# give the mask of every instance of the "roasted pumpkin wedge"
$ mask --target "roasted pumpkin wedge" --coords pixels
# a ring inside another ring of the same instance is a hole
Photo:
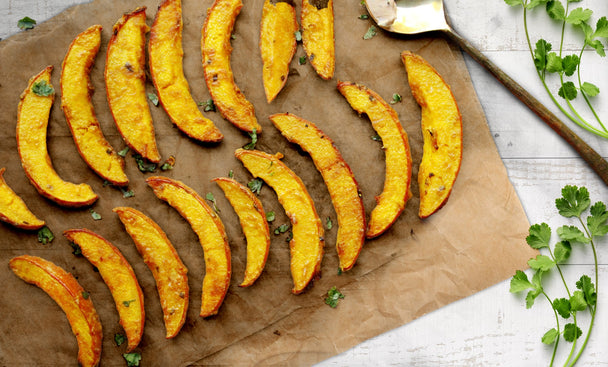
[[[100,360],[102,345],[102,326],[90,296],[72,275],[60,267],[49,261],[38,257],[27,255],[23,255],[11,259],[9,263],[10,269],[20,278],[26,282],[37,286],[49,295],[61,308],[65,313],[77,340],[78,348],[78,362],[80,366],[97,366]],[[29,305],[24,305],[24,309],[30,309]]]
[[[45,225],[44,221],[37,218],[28,208],[25,203],[7,184],[3,176],[6,169],[4,167],[0,169],[0,220],[22,229],[29,230],[34,230],[39,229]]]
[[[324,243],[324,230],[312,200],[300,178],[280,160],[282,154],[278,153],[274,155],[255,150],[236,149],[235,155],[251,173],[255,177],[263,179],[267,184],[273,188],[291,223],[293,236],[290,242],[291,262],[291,272],[294,284],[292,291],[295,295],[303,292],[311,282],[320,272]]]
[[[145,61],[145,36],[149,29],[146,23],[146,7],[141,7],[131,12],[123,15],[119,21],[113,26],[113,33],[108,45],[104,77],[108,102],[117,127],[120,133],[128,146],[144,158],[155,163],[160,162],[160,157],[157,147],[153,123],[147,100],[145,85],[146,78]]]
[[[421,126],[423,137],[423,154],[418,174],[418,182],[420,194],[420,203],[419,214],[420,218],[427,218],[445,205],[449,197],[459,172],[462,159],[462,120],[457,104],[449,86],[434,68],[420,56],[404,50],[401,56],[407,72],[408,80],[412,93],[422,110]]]
[[[179,212],[183,218],[187,220],[198,237],[204,253],[205,265],[205,275],[203,280],[202,293],[201,317],[207,317],[217,314],[229,287],[231,274],[231,259],[230,250],[223,223],[219,217],[194,190],[179,181],[156,175],[145,180],[158,198],[165,201]]]
[[[263,64],[263,81],[267,102],[269,103],[274,100],[286,83],[289,72],[289,67],[296,50],[297,43],[295,33],[298,29],[295,7],[292,0],[265,0],[262,15],[260,35],[260,47]]]
[[[212,6],[207,12],[207,16],[202,30],[201,45],[204,76],[208,89],[216,107],[222,116],[238,128],[247,132],[251,132],[255,129],[258,134],[262,129],[256,118],[253,105],[248,101],[235,83],[230,63],[230,57],[232,50],[230,42],[235,21],[243,5],[241,0],[215,0]]]
[[[62,180],[54,169],[47,148],[47,130],[50,111],[55,95],[53,87],[50,82],[50,78],[53,67],[49,66],[38,74],[31,78],[27,87],[21,96],[18,111],[16,135],[18,148],[22,166],[28,178],[41,195],[61,205],[69,207],[78,207],[87,206],[99,199],[88,184],[75,184]]]
[[[377,204],[371,213],[366,236],[368,238],[378,237],[392,225],[404,209],[407,201],[411,195],[410,186],[412,167],[412,160],[407,135],[400,123],[397,113],[378,94],[364,86],[348,82],[338,82],[338,89],[347,100],[353,109],[360,114],[366,114],[370,120],[373,128],[381,138],[385,155],[386,165],[384,187],[382,193],[376,197]]]
[[[184,74],[183,67],[182,28],[183,30],[181,0],[164,0],[159,7],[153,24],[151,28],[149,44],[149,64],[151,76],[158,94],[159,100],[173,123],[184,133],[194,139],[204,142],[217,142],[222,140],[223,136],[211,120],[205,117],[200,111],[190,92],[189,86]]]
[[[365,240],[365,213],[357,182],[350,168],[331,139],[317,127],[313,123],[289,113],[270,115],[272,122],[290,142],[297,144],[305,151],[309,153],[316,167],[322,175],[329,192],[336,212],[338,224],[336,247],[340,262],[340,270],[345,271],[351,269],[354,265],[359,255]]]
[[[257,197],[245,186],[230,178],[221,177],[212,179],[223,191],[239,218],[241,226],[247,242],[247,259],[244,279],[240,286],[245,287],[251,286],[258,278],[261,274],[265,266],[269,251],[270,239],[269,228],[265,212],[261,203]]]
[[[127,207],[117,207],[112,210],[118,215],[126,230],[133,240],[139,253],[150,270],[155,280],[163,313],[166,332],[166,338],[174,338],[181,329],[186,319],[189,297],[189,290],[186,266],[182,262],[177,252],[159,225],[143,213],[133,208]]]
[[[124,171],[124,160],[114,150],[105,138],[94,112],[94,108],[91,102],[92,85],[89,74],[100,46],[102,26],[94,25],[77,36],[71,44],[62,64],[61,85],[62,97],[62,108],[79,153],[88,165],[92,169],[102,178],[117,186],[127,186],[129,181]]]
[[[301,22],[302,30],[302,41],[308,60],[320,77],[327,80],[333,77],[335,66],[333,0],[302,0]]]
[[[64,232],[65,237],[80,248],[83,256],[98,270],[103,280],[108,287],[112,295],[119,315],[120,323],[124,330],[128,341],[127,352],[131,351],[136,348],[142,338],[145,320],[143,293],[132,268],[119,250],[104,238],[93,232],[86,229],[72,229]]]

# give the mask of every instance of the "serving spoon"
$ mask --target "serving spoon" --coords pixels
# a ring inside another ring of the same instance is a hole
[[[540,102],[498,67],[469,42],[453,30],[448,23],[442,0],[366,0],[365,4],[371,16],[379,27],[391,32],[410,35],[433,31],[438,31],[442,32],[471,56],[475,60],[485,68],[499,81],[555,131],[559,135],[571,145],[608,186],[608,162],[586,143]]]

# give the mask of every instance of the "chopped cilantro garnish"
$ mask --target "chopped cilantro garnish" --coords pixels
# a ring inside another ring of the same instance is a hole
[[[303,65],[306,64],[307,61],[306,56],[302,56],[300,57],[299,58],[299,65]]]
[[[44,226],[39,230],[37,234],[38,236],[38,242],[42,243],[43,245],[52,242],[54,238],[54,235],[50,229],[46,226]]]
[[[274,211],[268,211],[270,212],[266,212],[266,220],[269,222],[271,222],[275,220],[275,215]]]
[[[331,307],[336,308],[340,299],[344,299],[346,297],[338,290],[337,290],[336,286],[334,286],[327,292],[327,296],[325,299],[325,303]]]
[[[373,25],[371,25],[368,29],[366,33],[364,34],[363,39],[366,40],[370,39],[376,35],[377,34],[376,30],[377,31],[376,27]]]
[[[247,184],[250,190],[254,193],[255,193],[259,194],[263,185],[263,181],[261,179],[257,178],[252,180]]]
[[[328,230],[332,229],[333,225],[332,221],[330,217],[327,217],[326,222],[326,226],[327,230]]]
[[[274,234],[277,235],[284,233],[290,229],[290,225],[286,224],[282,224],[274,230]]]
[[[117,153],[120,156],[124,158],[127,154],[129,152],[130,148],[128,146],[126,147]]]
[[[208,101],[198,103],[199,106],[203,106],[205,112],[212,112],[216,111],[216,108],[212,98],[207,100]]]
[[[298,30],[294,32],[295,38],[297,42],[301,42],[302,41],[302,37],[301,32],[302,31]]]
[[[81,293],[83,298],[86,299],[88,299],[90,294],[88,292],[84,291]]]
[[[35,20],[27,16],[19,20],[17,24],[20,29],[24,30],[33,29],[37,23],[36,20]]]
[[[101,215],[92,209],[89,210],[89,211],[91,215],[91,217],[95,220],[100,220],[102,219]]]
[[[32,89],[31,89],[34,94],[45,97],[50,95],[54,93],[54,90],[52,86],[45,80],[40,80],[33,84]]]
[[[255,148],[255,146],[257,142],[257,133],[255,128],[251,131],[253,132],[248,133],[251,139],[251,142],[243,146],[243,149],[250,150],[256,149]]]
[[[158,106],[159,102],[158,96],[154,93],[151,92],[147,93],[147,95],[148,99],[155,105],[153,106]]]
[[[127,338],[123,335],[119,333],[116,333],[114,336],[114,340],[117,346],[119,346],[123,344],[123,343],[127,341]]]
[[[124,301],[122,302],[125,307],[129,307],[132,302],[135,302],[135,299],[130,300]]]
[[[390,104],[394,104],[402,101],[402,98],[400,94],[396,93],[394,93],[392,97],[392,102],[391,100]]]
[[[142,172],[154,172],[157,166],[156,164],[148,162],[146,162],[142,156],[138,154],[133,154],[133,158],[135,159],[138,166],[138,169]]]
[[[135,367],[140,365],[140,362],[142,358],[140,353],[134,352],[130,353],[123,354],[124,359],[127,361],[127,366],[130,367]]]

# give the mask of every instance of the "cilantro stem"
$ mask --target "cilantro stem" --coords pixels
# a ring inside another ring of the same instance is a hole
[[[600,125],[605,132],[608,132],[608,131],[603,123],[600,118],[595,109],[592,105],[587,95],[583,89],[582,84],[580,69],[581,68],[577,68],[577,75],[579,87],[581,93],[588,107],[593,114],[596,120]],[[583,53],[586,47],[586,44],[584,44],[579,54],[579,63],[582,59]]]
[[[551,359],[549,366],[549,367],[553,366],[556,355],[560,337],[559,338],[560,332],[560,326],[559,317],[557,312],[555,308],[552,307],[556,323],[556,328],[558,335],[558,336],[555,341]],[[543,288],[542,293],[550,304],[552,304],[552,302],[550,298]]]
[[[598,261],[596,247],[592,237],[587,227],[582,220],[581,216],[578,216],[578,219],[587,236],[589,237],[594,259],[595,281],[595,288],[596,294],[598,294],[599,288],[598,279],[599,281],[598,265]],[[597,303],[595,306],[589,305],[590,312],[591,314],[591,318],[587,334],[583,343],[578,352],[572,361],[568,366],[571,367],[577,362],[585,348],[587,344],[593,329],[595,319]]]

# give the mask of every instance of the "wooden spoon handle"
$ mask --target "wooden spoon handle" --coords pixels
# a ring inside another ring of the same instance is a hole
[[[485,56],[469,42],[451,29],[445,31],[446,35],[458,45],[480,64],[493,74],[494,77],[499,81],[519,99],[535,113],[578,152],[580,155],[599,176],[608,186],[608,162],[586,143],[540,102],[530,94],[520,85]]]

